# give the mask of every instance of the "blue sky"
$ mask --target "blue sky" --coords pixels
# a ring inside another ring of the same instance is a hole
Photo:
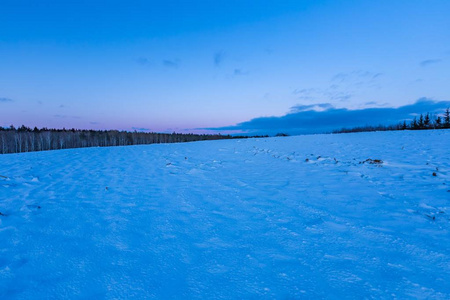
[[[413,1],[120,1],[40,1],[2,0],[0,7],[0,126],[17,125],[132,130],[136,128],[155,131],[202,132],[235,130],[244,132],[249,129],[238,125],[260,118],[289,116],[296,107],[313,107],[325,103],[334,109],[363,111],[367,108],[395,108],[411,105],[422,97],[446,105],[450,97],[450,2],[445,0]]]

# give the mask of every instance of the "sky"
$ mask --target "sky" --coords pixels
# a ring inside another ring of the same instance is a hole
[[[352,114],[355,126],[362,123],[380,122],[380,118],[367,113],[376,108],[398,109],[400,119],[412,118],[415,113],[426,112],[407,109],[429,109],[422,104],[428,103],[436,115],[444,109],[450,98],[450,0],[369,1],[332,0],[263,1],[199,1],[123,1],[43,0],[39,1],[1,0],[0,8],[0,126],[18,125],[63,128],[138,130],[164,132],[262,133],[283,130],[293,133],[319,132],[318,124],[302,122],[300,111],[310,111],[315,116],[335,116],[333,126],[348,125],[348,114],[330,114],[331,110],[360,112],[368,118],[362,119]],[[299,120],[282,125],[277,120],[293,116]],[[264,127],[253,120],[266,120]]]

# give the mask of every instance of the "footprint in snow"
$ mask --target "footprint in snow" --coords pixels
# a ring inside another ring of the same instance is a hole
[[[426,205],[427,204],[420,204],[418,209],[414,210],[415,209],[407,209],[408,212],[413,214],[422,215],[426,218],[432,221],[436,221],[438,217],[446,215],[444,211],[440,209]]]

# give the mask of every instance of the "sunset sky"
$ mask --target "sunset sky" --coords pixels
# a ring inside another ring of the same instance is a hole
[[[245,132],[249,129],[244,125],[255,119],[271,120],[306,111],[322,112],[354,110],[364,112],[368,108],[387,109],[418,106],[428,103],[437,111],[450,101],[450,0],[312,1],[301,0],[293,1],[221,1],[87,1],[80,0],[48,1],[1,0],[0,8],[0,126],[21,125],[44,127],[136,130],[170,132]],[[254,132],[264,132],[263,128],[250,128]]]

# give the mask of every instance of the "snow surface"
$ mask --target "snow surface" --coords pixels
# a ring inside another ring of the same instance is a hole
[[[263,139],[232,140],[122,147],[78,149],[7,155],[0,156],[0,249],[0,299],[63,298],[375,298],[427,298],[450,299],[450,130],[301,136]],[[382,163],[369,162],[378,158]]]

